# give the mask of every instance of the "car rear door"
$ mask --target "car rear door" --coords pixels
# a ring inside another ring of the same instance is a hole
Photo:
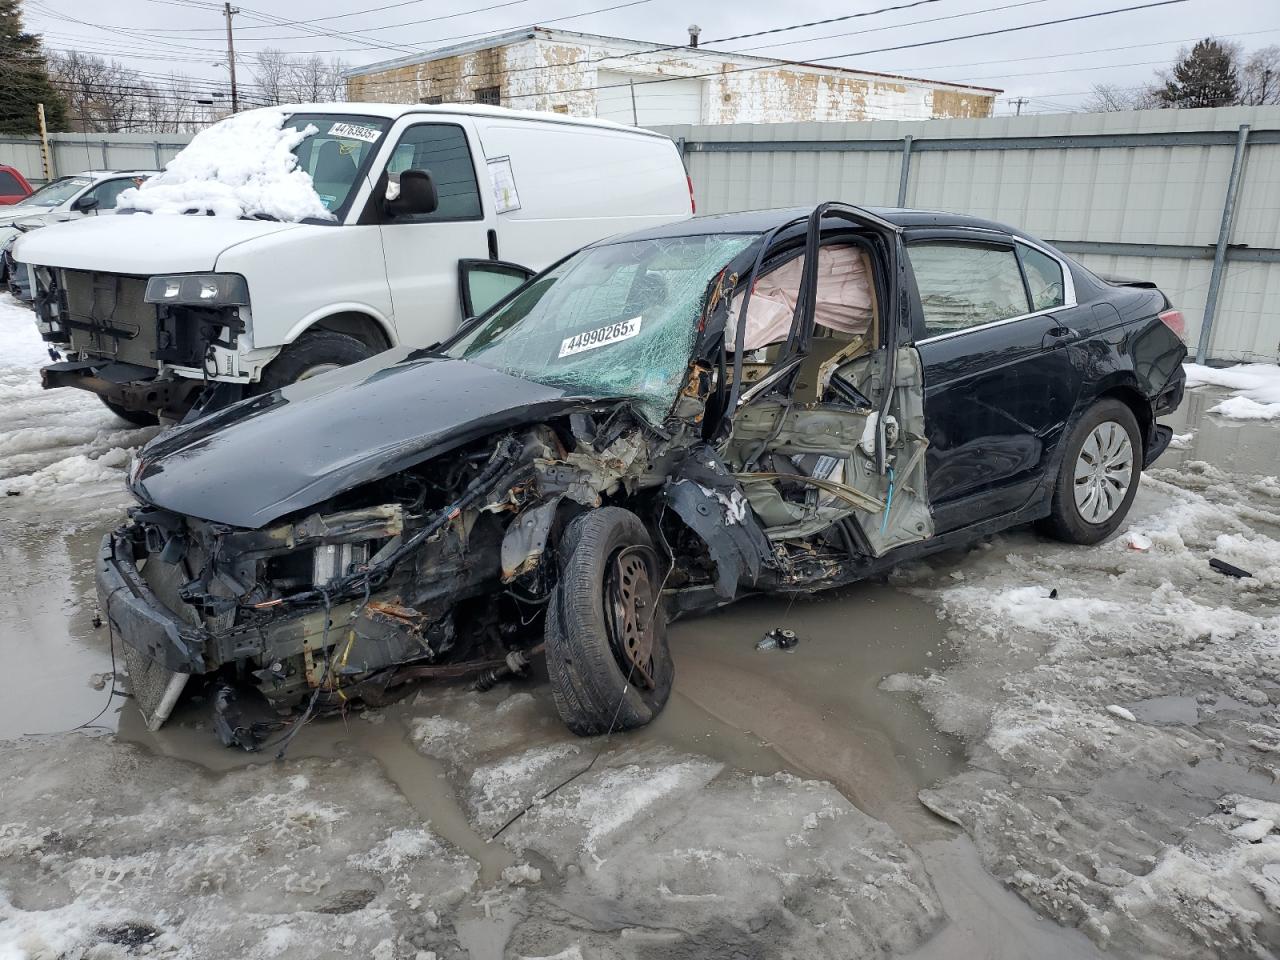
[[[934,229],[909,232],[904,239],[915,287],[915,334],[924,374],[928,483],[937,533],[1018,510],[1030,500],[1069,421],[1082,378],[1076,360],[1081,328],[1068,266],[1046,249],[1020,238],[990,230]]]

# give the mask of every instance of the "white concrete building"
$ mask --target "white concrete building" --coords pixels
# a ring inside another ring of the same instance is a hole
[[[709,50],[689,44],[670,46],[534,26],[354,69],[346,75],[349,100],[434,103],[475,102],[601,118],[647,126],[682,123],[701,124],[991,117],[997,89]]]

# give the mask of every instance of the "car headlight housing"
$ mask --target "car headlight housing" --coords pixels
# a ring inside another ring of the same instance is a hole
[[[214,307],[240,305],[249,305],[247,283],[243,276],[231,274],[207,273],[203,274],[163,275],[149,278],[143,300],[150,303],[189,306],[207,306]]]

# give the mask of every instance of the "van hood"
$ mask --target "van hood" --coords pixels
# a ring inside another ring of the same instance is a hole
[[[231,246],[285,230],[297,229],[299,224],[271,221],[234,219],[219,217],[176,215],[117,214],[109,216],[92,216],[58,226],[57,230],[37,230],[18,238],[13,255],[20,262],[44,266],[144,276],[168,273],[215,270],[218,257]]]
[[[601,403],[461,360],[444,359],[402,346],[355,365],[298,382],[273,393],[247,400],[158,436],[140,451],[130,472],[129,488],[138,499],[170,511],[241,528],[258,528],[289,514],[443,454],[483,436]]]

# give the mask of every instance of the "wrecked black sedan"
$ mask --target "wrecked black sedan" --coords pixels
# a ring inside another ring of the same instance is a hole
[[[394,351],[232,406],[161,435],[141,450],[130,470],[131,520],[104,539],[96,579],[113,638],[122,639],[135,697],[153,730],[165,721],[190,676],[218,676],[217,702],[269,705],[269,721],[221,720],[224,738],[252,747],[271,729],[360,703],[384,704],[417,681],[473,675],[482,688],[544,656],[558,711],[572,731],[588,735],[645,724],[662,709],[673,681],[666,620],[755,592],[810,592],[862,578],[910,558],[1031,520],[1059,539],[1091,544],[1114,532],[1131,505],[1142,469],[1165,449],[1171,434],[1155,418],[1177,407],[1183,391],[1181,317],[1151,284],[1106,282],[1044,243],[996,223],[945,214],[828,205],[702,218],[595,243],[536,276],[437,348]],[[505,264],[464,261],[464,286],[504,281]]]

